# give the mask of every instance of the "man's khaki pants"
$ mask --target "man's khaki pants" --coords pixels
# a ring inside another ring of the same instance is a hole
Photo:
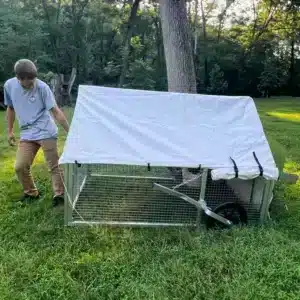
[[[59,159],[57,147],[57,139],[44,139],[46,140],[34,141],[20,141],[17,152],[16,157],[15,169],[18,179],[22,185],[24,190],[24,193],[30,195],[35,196],[39,193],[35,185],[31,172],[31,166],[37,153],[40,148],[42,148],[49,170],[52,176],[52,187],[55,195],[62,195],[64,192],[64,188],[62,178],[62,171],[59,167],[58,162]]]

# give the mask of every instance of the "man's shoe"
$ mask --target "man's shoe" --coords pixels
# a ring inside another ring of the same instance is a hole
[[[18,201],[19,202],[23,204],[29,204],[39,199],[40,198],[40,194],[36,195],[29,195],[25,193]]]
[[[61,195],[55,195],[52,200],[52,203],[53,207],[60,206],[58,205],[63,205],[64,203],[64,196],[63,194]]]

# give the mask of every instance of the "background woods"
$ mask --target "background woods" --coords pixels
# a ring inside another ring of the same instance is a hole
[[[76,76],[73,88],[75,92],[79,83],[147,89],[168,90],[163,40],[158,1],[132,0],[115,1],[90,0],[0,0],[0,79],[1,85],[12,73],[12,66],[17,58],[28,57],[37,63],[42,78],[53,85],[60,79],[56,74],[64,74],[68,81],[72,71],[76,70]],[[282,0],[193,0],[186,3],[193,56],[198,92],[203,93],[261,96],[276,95],[299,95],[300,75],[299,45],[300,35],[300,1]]]

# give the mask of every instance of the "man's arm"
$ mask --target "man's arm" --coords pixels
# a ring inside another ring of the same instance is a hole
[[[15,112],[13,108],[9,106],[7,108],[7,114],[8,130],[8,134],[9,136],[13,135],[13,127],[15,119]]]
[[[69,130],[69,125],[67,120],[64,114],[60,108],[56,105],[54,107],[50,109],[50,110],[53,115],[53,116],[58,123],[63,127],[66,132],[70,131]]]
[[[64,129],[67,133],[69,130],[69,125],[67,120],[64,114],[60,108],[58,106],[55,100],[55,98],[49,86],[47,85],[46,84],[43,91],[44,93],[43,98],[44,96],[45,106],[47,110],[49,110],[52,114],[54,118]]]
[[[6,114],[8,126],[8,142],[11,146],[14,145],[15,141],[14,133],[13,130],[15,119],[15,113],[10,95],[7,89],[7,85],[5,83],[4,88],[4,103],[7,107],[7,114]]]

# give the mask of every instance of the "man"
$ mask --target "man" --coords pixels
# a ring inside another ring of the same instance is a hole
[[[58,130],[54,118],[68,133],[69,127],[66,117],[56,104],[54,96],[51,90],[47,84],[37,78],[37,69],[35,65],[32,61],[26,59],[22,59],[16,62],[14,69],[16,77],[9,79],[4,86],[4,97],[7,108],[8,134],[8,141],[11,146],[15,144],[15,137],[13,131],[13,126],[16,117],[20,128],[20,140],[16,156],[15,169],[18,179],[23,186],[24,194],[20,201],[25,202],[30,202],[39,198],[40,194],[33,180],[30,169],[39,148],[42,148],[46,160],[52,176],[52,186],[54,194],[53,199],[53,206],[56,206],[64,202],[64,187],[62,179],[62,172],[59,167],[58,162],[59,159],[57,147],[57,140]]]

